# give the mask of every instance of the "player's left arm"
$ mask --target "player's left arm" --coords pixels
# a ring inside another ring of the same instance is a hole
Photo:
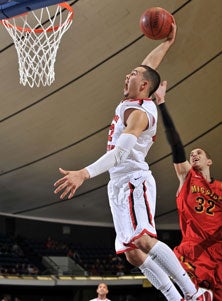
[[[147,128],[148,124],[148,118],[145,112],[138,110],[134,110],[128,109],[126,115],[126,127],[125,129],[118,139],[115,148],[102,156],[96,161],[90,165],[80,170],[75,171],[71,170],[65,170],[61,168],[59,170],[63,177],[56,181],[54,185],[55,188],[54,193],[56,194],[61,192],[60,199],[64,199],[67,195],[69,200],[73,197],[77,189],[88,179],[94,177],[107,171],[111,168],[118,165],[126,160],[130,152],[133,148],[137,141],[138,136]]]
[[[142,63],[142,65],[146,65],[156,70],[162,61],[168,51],[175,41],[177,28],[175,23],[172,24],[172,29],[169,35],[166,40],[150,52],[145,58]]]

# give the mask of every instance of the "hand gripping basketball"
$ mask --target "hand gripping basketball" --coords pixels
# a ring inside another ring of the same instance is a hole
[[[148,9],[141,15],[139,24],[141,30],[145,36],[149,38],[154,40],[158,40],[166,38],[170,34],[172,27],[172,23],[176,23],[172,15],[166,10],[160,7],[153,7]]]

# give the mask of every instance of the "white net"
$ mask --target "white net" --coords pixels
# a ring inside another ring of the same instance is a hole
[[[30,11],[29,13],[8,19],[2,20],[2,23],[9,33],[13,40],[18,56],[20,83],[25,86],[27,84],[31,87],[35,86],[37,87],[51,85],[55,78],[55,72],[54,67],[57,53],[62,36],[68,29],[72,23],[73,15],[73,9],[66,3],[59,3],[61,4],[48,7],[45,7],[35,11]]]

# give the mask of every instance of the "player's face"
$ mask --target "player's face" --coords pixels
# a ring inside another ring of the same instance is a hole
[[[97,292],[99,295],[107,295],[108,293],[108,288],[106,284],[104,283],[102,283],[98,285]]]
[[[190,156],[190,163],[192,166],[193,167],[198,170],[202,170],[204,167],[208,166],[211,160],[207,158],[206,153],[201,149],[195,149],[191,151]]]
[[[138,98],[139,94],[141,90],[140,89],[142,82],[144,82],[143,75],[144,70],[143,69],[142,67],[137,67],[128,74],[126,76],[124,90],[124,97],[127,98]]]

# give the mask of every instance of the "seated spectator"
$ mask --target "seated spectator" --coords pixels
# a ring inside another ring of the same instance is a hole
[[[24,256],[24,254],[22,250],[16,242],[15,242],[12,247],[12,252],[15,256],[22,257]]]
[[[11,295],[7,294],[3,295],[3,297],[1,301],[11,301],[12,299]]]
[[[116,274],[117,276],[121,276],[125,275],[125,270],[124,272],[125,268],[125,266],[121,263],[123,262],[118,262],[116,266]]]
[[[73,252],[73,258],[77,263],[81,263],[82,261],[79,254],[75,249]]]
[[[55,241],[49,236],[47,239],[46,244],[45,245],[47,249],[53,249],[55,246]]]
[[[27,269],[29,275],[37,275],[38,274],[38,270],[34,265],[30,264],[28,264]]]
[[[77,263],[81,265],[83,264],[79,254],[76,250],[70,249],[69,248],[67,255],[68,256],[71,258]]]
[[[89,275],[92,276],[99,276],[98,271],[95,265],[93,263],[89,269]]]

